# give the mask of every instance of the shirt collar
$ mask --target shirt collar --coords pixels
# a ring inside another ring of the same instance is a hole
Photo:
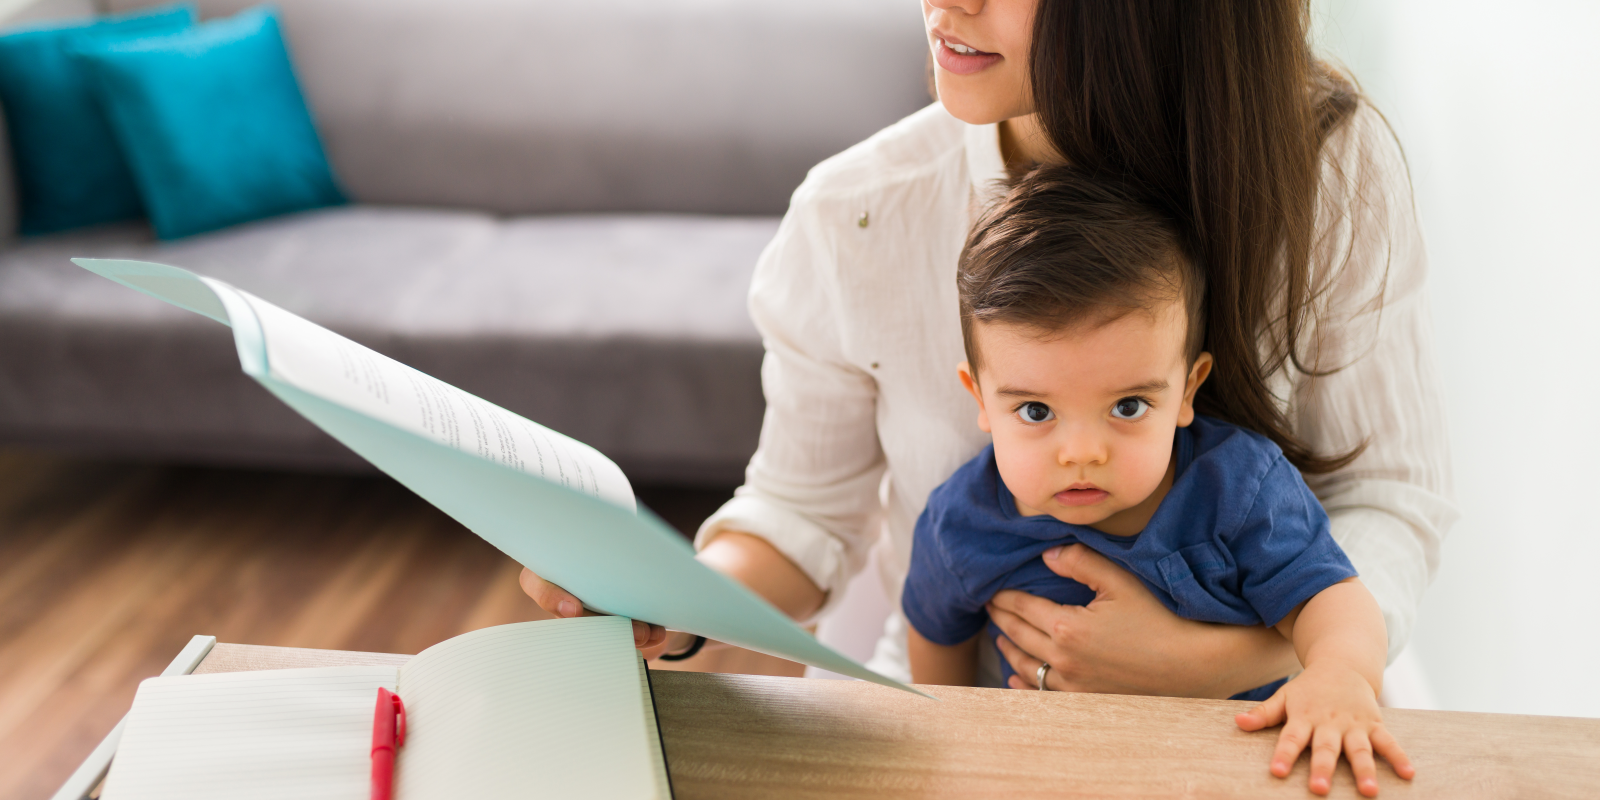
[[[966,162],[975,196],[982,198],[995,192],[999,183],[1007,177],[1004,161],[1000,150],[998,122],[984,125],[967,125],[964,134]]]

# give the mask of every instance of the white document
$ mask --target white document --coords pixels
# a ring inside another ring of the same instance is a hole
[[[562,487],[590,494],[631,510],[636,507],[631,487],[621,469],[592,447],[551,430],[353,342],[255,297],[239,292],[259,322],[269,357],[267,365],[272,378],[297,387],[314,387],[323,398],[393,426],[494,463],[535,475]]]
[[[377,688],[395,690],[406,707],[407,735],[396,762],[395,800],[447,800],[466,797],[562,797],[667,798],[671,795],[649,692],[627,619],[590,617],[499,626],[465,634],[429,648],[401,667],[340,667],[151,678],[141,684],[103,795],[107,800],[186,800],[294,798],[360,800],[370,797],[370,752]]]
[[[648,621],[906,691],[916,691],[870,670],[826,646],[748,589],[698,562],[683,537],[649,513],[636,511],[632,490],[620,468],[596,450],[395,361],[229,285],[170,266],[136,261],[73,259],[79,266],[135,289],[231,326],[243,371],[306,418],[517,561],[578,596],[593,610]]]

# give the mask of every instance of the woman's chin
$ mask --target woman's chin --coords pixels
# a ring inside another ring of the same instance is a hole
[[[994,103],[994,94],[975,82],[937,70],[935,80],[938,99],[948,113],[957,119],[972,125],[986,125],[1023,115],[1009,105]]]

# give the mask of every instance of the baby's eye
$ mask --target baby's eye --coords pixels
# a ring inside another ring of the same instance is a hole
[[[1021,420],[1027,423],[1034,424],[1046,422],[1054,418],[1053,412],[1046,404],[1038,402],[1028,402],[1021,405],[1016,412]]]
[[[1129,421],[1140,419],[1148,410],[1150,406],[1144,399],[1130,397],[1121,399],[1114,404],[1111,414],[1116,418]]]

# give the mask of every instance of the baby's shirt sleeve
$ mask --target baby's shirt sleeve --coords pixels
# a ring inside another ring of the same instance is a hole
[[[1264,476],[1250,509],[1226,542],[1238,565],[1241,596],[1255,609],[1266,626],[1275,625],[1299,605],[1336,583],[1357,576],[1356,570],[1331,535],[1328,516],[1297,470],[1280,455]]]
[[[952,514],[941,490],[936,490],[916,523],[909,568],[901,596],[901,606],[907,620],[918,633],[935,644],[952,646],[969,640],[983,629],[988,617],[983,603],[972,598],[963,585],[961,578],[951,567],[948,536],[959,533],[947,527],[959,523],[960,514]]]

